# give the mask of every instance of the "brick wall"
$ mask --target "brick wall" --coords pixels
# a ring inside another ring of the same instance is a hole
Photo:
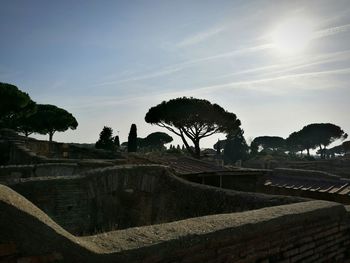
[[[62,176],[55,178],[32,178],[22,182],[12,184],[9,186],[27,198],[40,208],[67,230],[75,234],[85,234],[123,228],[168,222],[193,217],[213,214],[243,211],[277,205],[303,201],[304,199],[296,197],[270,196],[262,194],[246,193],[210,187],[187,182],[171,174],[165,167],[154,165],[136,166],[113,167],[94,170],[83,175],[75,176]]]
[[[98,234],[93,236],[81,237],[75,237],[65,231],[37,208],[22,197],[9,189],[0,185],[0,218],[0,262],[80,262],[153,263],[242,262],[349,262],[350,255],[349,208],[339,204],[325,201],[312,201],[265,208],[243,212],[199,217],[163,224],[132,228]]]

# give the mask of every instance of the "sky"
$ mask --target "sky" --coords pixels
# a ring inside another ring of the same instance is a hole
[[[79,124],[78,129],[54,134],[55,141],[90,143],[96,142],[104,125],[111,127],[122,142],[126,141],[132,122],[137,125],[139,137],[146,137],[150,132],[159,131],[168,132],[175,140],[175,144],[182,142],[165,129],[145,123],[144,117],[149,108],[169,99],[186,96],[206,99],[221,106],[228,111],[234,112],[241,121],[248,142],[257,136],[267,135],[284,137],[310,123],[330,122],[340,126],[345,132],[350,133],[350,1],[346,0],[289,0],[225,1],[187,0],[79,1],[0,0],[0,81],[13,84],[30,95],[37,103],[52,104],[65,109],[75,116]],[[222,133],[203,140],[201,147],[211,147],[219,139],[226,138]]]

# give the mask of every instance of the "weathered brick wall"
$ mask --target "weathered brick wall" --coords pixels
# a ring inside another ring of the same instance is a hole
[[[336,203],[321,201],[311,201],[236,213],[206,216],[157,225],[147,226],[109,232],[81,238],[73,236],[64,230],[32,204],[16,193],[5,187],[0,185],[0,218],[0,261],[5,262],[80,262],[151,263],[247,262],[349,262],[350,256],[349,208]]]
[[[46,178],[32,178],[22,182],[11,184],[10,187],[17,191],[35,204],[62,226],[69,231],[76,234],[85,234],[97,231],[102,231],[167,222],[193,217],[213,214],[243,211],[277,205],[303,201],[303,199],[296,197],[270,196],[262,194],[245,193],[221,189],[190,183],[171,174],[167,168],[150,164],[149,166],[135,166],[113,167],[95,170],[79,176],[65,176]]]

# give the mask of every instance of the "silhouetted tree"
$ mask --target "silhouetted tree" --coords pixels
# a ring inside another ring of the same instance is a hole
[[[0,127],[8,127],[12,124],[11,122],[15,114],[21,113],[29,104],[34,102],[31,99],[28,94],[21,91],[15,86],[10,84],[0,82]]]
[[[304,127],[300,132],[303,141],[308,143],[308,145],[311,148],[319,147],[319,151],[321,158],[325,158],[325,150],[328,145],[338,139],[346,139],[348,135],[338,126],[330,123],[313,123],[315,124],[310,124]]]
[[[110,150],[110,151],[114,149],[113,131],[112,128],[106,126],[105,125],[100,133],[99,138],[95,145],[95,148],[99,149]]]
[[[256,156],[258,154],[259,146],[256,142],[253,141],[255,140],[253,140],[250,145],[250,155],[252,156]]]
[[[116,148],[120,148],[120,142],[119,137],[117,134],[114,138],[114,145]]]
[[[217,155],[220,155],[222,150],[225,146],[226,142],[226,140],[220,140],[218,139],[217,143],[214,144],[213,147],[216,151]]]
[[[27,137],[31,134],[37,131],[40,128],[36,125],[38,124],[34,114],[37,110],[37,105],[34,101],[30,101],[21,111],[13,115],[12,116],[11,118],[9,127],[17,131],[18,132],[22,133]]]
[[[342,143],[343,148],[345,153],[348,154],[346,153],[350,153],[350,141],[346,141]]]
[[[43,104],[37,104],[37,110],[32,116],[31,114],[31,119],[35,128],[35,132],[42,134],[49,134],[49,141],[51,142],[55,132],[62,132],[68,129],[74,130],[78,125],[78,123],[72,114],[61,108],[59,108],[53,105]]]
[[[130,130],[128,137],[128,152],[136,152],[137,150],[137,128],[135,124],[132,124]]]
[[[259,147],[260,146],[265,150],[269,149],[273,151],[276,151],[285,148],[285,141],[282,137],[274,136],[259,136],[254,139],[252,143],[253,143]]]
[[[289,152],[293,154],[294,154],[299,151],[301,151],[302,152],[305,148],[302,136],[300,132],[294,132],[290,134],[286,140],[286,146]],[[308,156],[309,154],[309,150],[307,150],[308,152]]]
[[[177,135],[181,138],[188,152],[194,157],[199,158],[200,156],[200,140],[216,133],[222,132],[227,133],[236,130],[241,124],[234,113],[227,112],[223,108],[216,104],[211,104],[209,101],[200,99],[183,97],[183,98],[172,99],[166,102],[164,101],[160,104],[154,107],[150,108],[145,117],[145,121],[165,128]],[[190,139],[194,146],[194,151],[190,146],[186,138]]]
[[[324,149],[324,157],[329,158],[333,158],[337,155],[336,154],[340,155],[345,153],[345,150],[343,145],[341,144],[342,145],[338,145],[333,147],[329,149]],[[317,154],[320,154],[319,150],[318,149]]]
[[[165,146],[164,145],[173,141],[173,138],[167,134],[162,132],[155,132],[150,134],[145,138],[143,140],[143,147],[148,147],[152,149],[161,149]]]
[[[235,133],[231,133],[227,135],[227,137],[224,149],[224,160],[225,164],[234,164],[239,160],[244,160],[247,158],[248,154],[249,148],[243,135],[243,131],[244,130],[240,129]]]

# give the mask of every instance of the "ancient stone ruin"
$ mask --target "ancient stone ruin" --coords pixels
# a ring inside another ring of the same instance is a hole
[[[332,202],[309,196],[274,195],[268,194],[268,189],[282,180],[289,183],[294,178],[299,178],[303,171],[281,170],[223,168],[201,161],[190,159],[168,159],[137,162],[133,159],[117,156],[107,160],[104,152],[86,151],[69,146],[51,152],[60,145],[47,147],[37,146],[44,143],[27,140],[5,131],[1,133],[0,144],[9,150],[8,164],[0,167],[0,262],[179,262],[345,262],[350,259],[350,207],[340,199]],[[321,178],[326,183],[339,183],[342,178],[316,172],[311,172],[310,178]],[[326,196],[336,196],[331,193],[325,192]]]

